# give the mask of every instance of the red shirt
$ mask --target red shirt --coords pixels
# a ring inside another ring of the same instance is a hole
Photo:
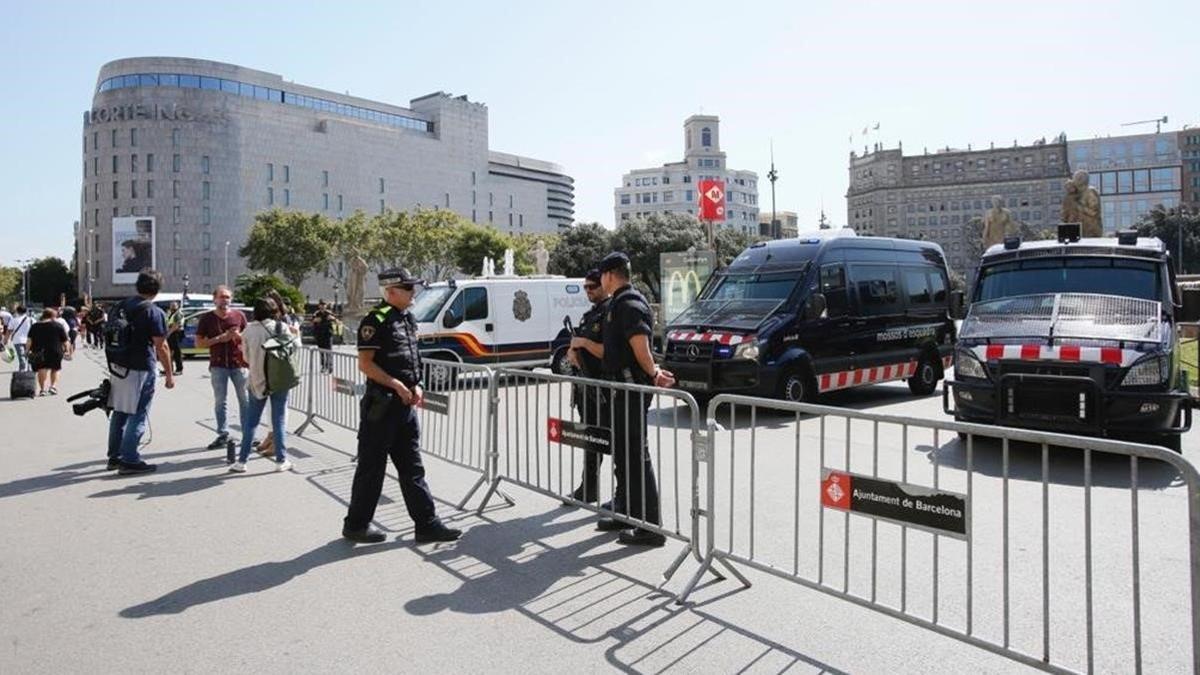
[[[247,323],[245,316],[241,311],[234,309],[227,309],[225,318],[218,316],[215,311],[210,311],[203,314],[198,323],[195,335],[211,340],[216,338],[231,328],[236,328],[240,333],[246,329]],[[210,367],[225,368],[246,368],[247,364],[242,352],[241,343],[231,341],[209,345]]]

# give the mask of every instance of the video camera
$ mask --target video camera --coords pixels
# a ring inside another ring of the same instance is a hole
[[[82,402],[73,404],[74,415],[82,416],[95,409],[103,409],[106,415],[110,412],[109,401],[111,386],[110,380],[105,378],[97,388],[77,393],[70,396],[65,400],[72,402],[82,398],[87,398]]]

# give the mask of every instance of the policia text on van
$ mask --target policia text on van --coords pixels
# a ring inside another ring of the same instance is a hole
[[[927,242],[854,236],[852,231],[841,229],[825,236],[758,243],[741,253],[731,265],[715,273],[698,299],[668,326],[664,367],[675,373],[679,387],[701,396],[731,391],[803,402],[820,393],[904,378],[915,394],[932,394],[951,355],[955,328],[949,312],[952,305],[944,257],[939,245]]]
[[[1190,428],[1190,407],[1184,373],[1180,369],[1176,322],[1190,320],[1181,316],[1182,303],[1167,250],[1160,240],[1121,232],[1117,238],[1079,239],[1078,225],[1062,225],[1058,241],[1023,242],[1014,238],[985,252],[955,356],[955,380],[947,383],[943,404],[956,419],[1085,434],[1132,437],[1180,450],[1180,434]]]

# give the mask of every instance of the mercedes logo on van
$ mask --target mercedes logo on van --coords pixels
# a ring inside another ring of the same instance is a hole
[[[687,347],[686,353],[689,359],[694,361],[699,358],[700,352],[700,348],[696,345],[691,345]]]

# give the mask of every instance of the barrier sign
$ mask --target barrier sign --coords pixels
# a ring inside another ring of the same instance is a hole
[[[357,383],[352,380],[343,378],[333,377],[331,378],[332,388],[336,393],[350,396],[361,397],[365,392],[366,385]]]
[[[561,444],[607,454],[611,454],[611,433],[607,427],[592,426],[579,422],[554,418],[548,418],[547,437],[549,441]]]
[[[448,415],[449,411],[449,396],[444,394],[429,392],[425,392],[421,407],[423,409],[436,414]]]
[[[916,527],[940,534],[964,539],[968,538],[968,505],[966,495],[936,490],[925,487],[873,478],[831,469],[822,468],[821,499],[822,506]]]

